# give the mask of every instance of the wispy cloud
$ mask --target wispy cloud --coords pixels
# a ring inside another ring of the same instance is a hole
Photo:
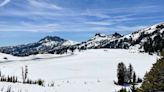
[[[52,23],[46,24],[32,24],[25,22],[21,22],[23,23],[20,23],[16,25],[12,24],[12,26],[11,24],[9,28],[8,24],[2,24],[1,22],[0,26],[1,30],[0,28],[0,32],[6,31],[13,32],[25,31],[28,32],[51,32],[59,30],[57,29],[60,28],[60,25]]]
[[[108,26],[114,24],[109,21],[90,21],[92,22],[89,21],[85,23],[89,25],[102,26]]]
[[[108,29],[116,32],[123,32],[127,33],[140,30],[141,29],[149,27],[147,26],[127,26],[123,25],[119,26],[120,25],[116,26],[110,28]]]
[[[2,7],[9,3],[11,1],[9,0],[5,0],[0,3],[0,7]]]
[[[7,23],[0,23],[0,27],[1,27],[0,31],[20,31],[41,32],[50,32],[55,31],[53,32],[59,31],[63,32],[68,31],[75,31],[79,32],[80,31],[96,31],[94,32],[101,31],[127,31],[125,32],[133,31],[137,29],[142,28],[141,24],[142,25],[144,26],[143,20],[147,21],[151,21],[156,19],[161,19],[161,15],[157,14],[156,16],[152,15],[157,13],[163,11],[161,7],[162,6],[152,5],[139,5],[131,7],[122,7],[116,8],[118,7],[106,8],[98,8],[100,7],[89,9],[91,8],[85,9],[79,9],[79,7],[75,8],[67,7],[63,5],[59,5],[58,3],[52,2],[54,0],[24,0],[24,4],[20,0],[19,2],[15,0],[15,2],[11,1],[11,2],[11,6],[14,3],[14,4],[16,8],[10,7],[4,7],[7,9],[1,9],[0,12],[0,17],[1,15],[0,22],[7,21]],[[11,0],[6,0],[0,4],[0,6],[3,6],[10,2]],[[136,23],[135,25],[136,20],[138,22],[143,21],[140,25]],[[61,0],[61,3],[65,1]],[[147,16],[142,16],[145,15],[148,14]],[[133,23],[133,26],[130,25]],[[10,24],[13,23],[12,25]]]
[[[54,9],[59,10],[64,9],[62,7],[48,2],[41,0],[42,1],[34,0],[28,0],[28,1],[30,4],[32,6],[39,9]],[[34,9],[34,8],[33,7],[33,9]]]

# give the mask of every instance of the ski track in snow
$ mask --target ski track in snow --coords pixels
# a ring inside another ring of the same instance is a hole
[[[17,60],[4,60],[6,61],[2,60],[4,61],[0,61],[0,63],[8,63],[15,62],[13,63],[17,62],[21,62],[30,61],[35,61],[44,60],[55,59],[60,58],[69,57],[77,54],[70,54],[66,55],[62,56],[63,55],[59,56],[47,57],[46,58],[40,57],[36,57],[35,59],[35,57],[31,59],[27,59]]]

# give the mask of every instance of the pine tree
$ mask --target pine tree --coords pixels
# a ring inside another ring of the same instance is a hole
[[[129,92],[125,89],[127,88],[123,88],[118,91],[119,92]]]
[[[118,64],[117,75],[118,79],[118,83],[119,85],[123,85],[126,81],[126,73],[127,71],[126,67],[123,62],[122,62]]]
[[[133,76],[133,81],[131,89],[132,92],[137,92],[137,90],[135,86],[136,84],[136,75],[134,71]]]
[[[1,71],[0,69],[0,78],[2,76]]]
[[[136,75],[134,71],[133,76],[133,83],[136,83]]]
[[[129,64],[128,71],[128,75],[129,83],[132,83],[133,72],[133,68],[131,64]]]
[[[72,52],[73,55],[73,53],[76,48],[74,47],[70,47],[70,51]]]

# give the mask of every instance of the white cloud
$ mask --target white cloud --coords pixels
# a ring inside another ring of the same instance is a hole
[[[1,4],[0,2],[0,7],[2,7],[9,3],[11,0],[4,0]]]
[[[93,21],[91,22],[86,22],[86,24],[92,25],[96,25],[95,26],[97,25],[102,26],[108,26],[114,24],[108,21]]]
[[[31,6],[36,7],[32,9],[38,8],[36,9],[54,9],[59,10],[63,9],[63,8],[53,3],[46,2],[44,1],[32,0],[28,0],[28,2],[29,2]]]
[[[20,6],[19,8],[8,9],[1,11],[0,16],[5,16],[14,18],[12,19],[6,19],[8,23],[0,24],[0,31],[22,31],[41,32],[62,31],[72,31],[77,32],[81,31],[90,32],[90,31],[94,32],[101,31],[124,31],[129,32],[137,30],[144,27],[145,26],[129,26],[125,24],[127,26],[120,26],[125,22],[135,22],[135,21],[140,19],[141,20],[148,19],[157,18],[157,16],[153,17],[139,17],[135,15],[140,15],[141,12],[151,12],[150,10],[153,8],[159,8],[155,6],[145,6],[140,7],[124,8],[103,9],[92,9],[82,10],[67,8],[62,7],[57,5],[58,4],[48,2],[48,0],[26,0],[26,5],[22,5],[22,4],[18,2],[13,2]],[[10,0],[5,0],[3,3],[4,6],[6,1],[6,5]],[[21,20],[25,20],[25,22],[20,24],[18,22],[23,21]],[[139,9],[135,11],[134,10],[135,8]],[[114,15],[116,14],[114,13],[120,13],[118,14]],[[54,23],[49,23],[50,21]],[[126,12],[130,12],[131,13],[126,13]],[[125,15],[124,13],[120,12],[125,12]],[[15,24],[15,25],[12,24],[16,23]]]
[[[120,25],[122,26],[119,25],[118,26],[110,27],[109,30],[117,32],[132,32],[145,28],[149,27],[147,26],[124,26]]]
[[[45,24],[32,24],[23,22],[21,23],[20,23],[16,25],[12,24],[13,25],[4,24],[0,24],[0,29],[1,27],[0,32],[6,31],[17,32],[21,31],[34,32],[50,32],[57,31],[60,27],[60,25],[58,24],[53,23]]]

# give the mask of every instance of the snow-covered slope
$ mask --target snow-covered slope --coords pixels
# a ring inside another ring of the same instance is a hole
[[[149,40],[153,40],[152,41],[153,46],[151,47],[155,47],[159,45],[159,44],[156,43],[164,43],[164,23],[160,23],[155,25],[154,25],[147,28],[141,29],[135,32],[128,34],[124,36],[122,36],[117,33],[116,33],[112,35],[111,36],[107,35],[96,34],[94,37],[87,41],[83,42],[80,45],[79,43],[79,48],[85,49],[96,48],[129,48],[130,46],[139,45],[141,46],[138,48],[143,48],[146,42],[150,43],[149,42]],[[164,47],[164,45],[161,45],[161,47]]]
[[[141,35],[146,34],[148,35],[149,33],[152,38],[159,33],[160,34],[162,34],[164,31],[164,23],[158,23],[160,24],[156,24],[147,28],[141,29],[137,31],[130,34],[124,36],[124,37],[129,38],[130,38],[131,36],[132,40],[137,40]]]
[[[123,36],[119,35],[121,34],[116,33],[112,35],[108,35],[97,33],[96,33],[94,37],[93,37],[87,41],[86,42],[82,42],[79,46],[80,48],[84,47],[88,49],[91,48],[97,48],[105,46],[107,43],[118,39]]]
[[[154,62],[156,61],[157,57],[156,55],[149,55],[145,53],[139,53],[136,49],[132,48],[128,50],[120,49],[95,49],[78,52],[76,50],[75,54],[68,54],[61,56],[46,54],[36,56],[24,57],[13,57],[4,54],[0,56],[1,58],[6,57],[7,57],[9,61],[14,59],[14,61],[10,62],[5,61],[7,62],[0,63],[0,69],[2,74],[7,76],[8,75],[13,75],[18,76],[18,80],[22,81],[21,72],[22,67],[26,65],[28,66],[28,77],[33,80],[41,78],[41,79],[45,80],[45,87],[34,85],[25,84],[17,83],[13,84],[13,83],[0,82],[0,89],[4,88],[4,92],[9,87],[11,87],[11,90],[15,90],[15,92],[18,92],[18,90],[23,90],[20,92],[114,92],[121,88],[122,87],[114,85],[113,80],[117,80],[116,79],[117,64],[120,62],[124,62],[127,65],[131,63],[133,66],[136,73],[139,77],[143,78],[145,72],[149,70]],[[54,82],[54,86],[52,87],[48,87],[47,83],[52,83],[50,82]],[[32,59],[31,57],[37,57],[36,59]],[[42,58],[46,58],[47,59],[42,59]]]
[[[73,45],[78,44],[78,42],[70,40],[68,40],[61,45],[65,46],[69,46]]]

